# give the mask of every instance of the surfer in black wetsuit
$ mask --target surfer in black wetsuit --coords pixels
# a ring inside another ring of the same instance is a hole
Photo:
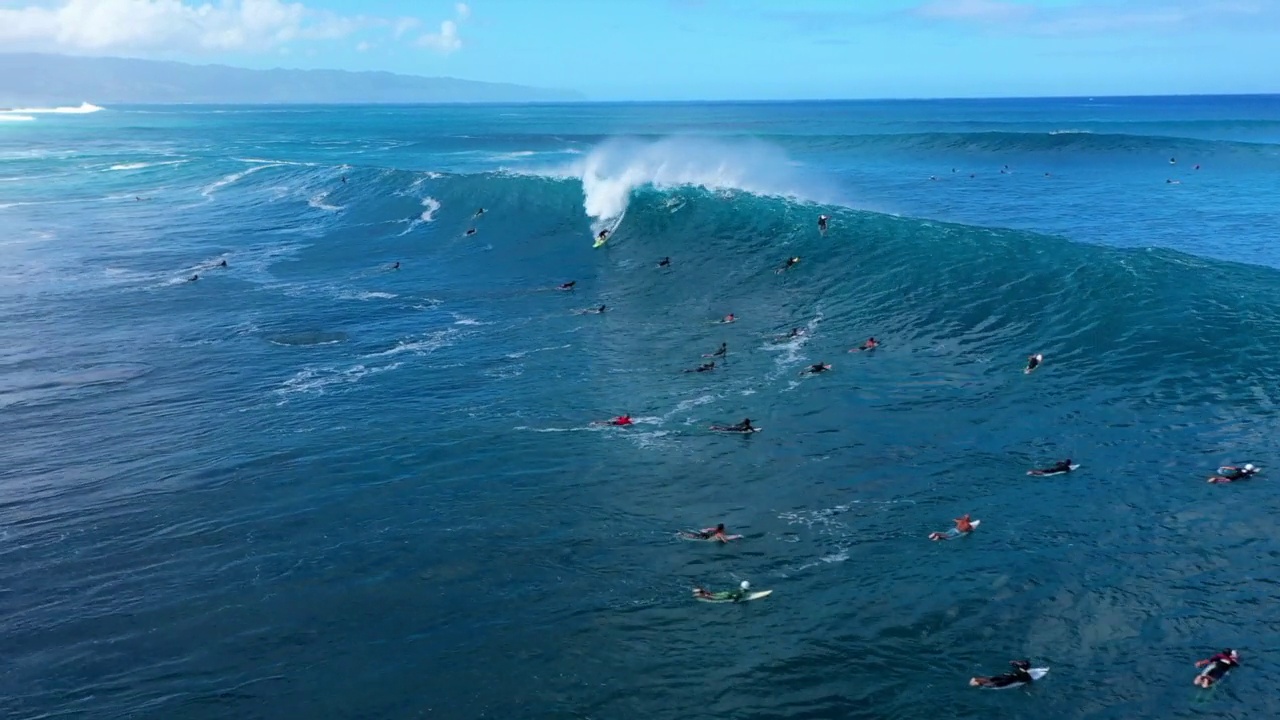
[[[809,375],[818,374],[830,370],[832,366],[824,363],[818,363],[812,365],[801,373],[801,375]]]
[[[477,232],[475,228],[470,228],[472,229],[468,229],[465,233],[466,236],[471,236],[475,234]]]
[[[1071,472],[1072,470],[1072,462],[1070,458],[1057,463],[1049,468],[1039,469],[1034,469],[1028,472],[1029,475],[1041,476],[1048,475]]]
[[[693,372],[701,373],[709,371],[713,371],[715,368],[715,363],[716,362],[712,361],[699,366],[699,367],[692,369],[687,369],[682,372],[688,373]]]
[[[400,261],[396,261],[391,268],[392,270],[396,270],[400,269]]]
[[[576,281],[570,281],[560,285],[557,289],[564,291],[572,291],[576,285]]]
[[[1012,672],[992,677],[972,677],[969,684],[974,687],[982,687],[1001,688],[1030,683],[1034,681],[1029,672],[1031,666],[1029,661],[1025,660],[1010,661],[1010,665],[1014,668]]]
[[[599,243],[605,242],[608,238],[610,234],[609,230],[605,229],[600,231],[596,237],[596,241]]]
[[[194,274],[186,281],[190,282],[194,282],[199,280],[199,276],[198,274]]]
[[[781,273],[786,271],[792,268],[796,264],[800,261],[800,257],[790,257],[786,262],[777,272]]]
[[[748,433],[754,432],[755,428],[751,424],[750,418],[746,418],[741,422],[737,424],[729,426],[717,426],[713,425],[711,428],[722,431]]]
[[[591,308],[583,309],[576,311],[576,314],[604,314],[607,309],[607,305],[602,305],[597,308]]]
[[[1043,361],[1043,356],[1038,353],[1029,356],[1025,370],[1027,374],[1038,368]]]
[[[224,268],[228,268],[228,264],[226,260],[224,259],[219,263],[218,267]]]
[[[1208,659],[1197,661],[1196,667],[1205,668],[1195,679],[1193,683],[1199,687],[1207,688],[1223,678],[1229,671],[1239,666],[1239,655],[1234,649],[1225,649]]]
[[[702,539],[707,540],[715,539],[723,542],[727,542],[725,524],[719,523],[715,528],[706,528],[696,532],[694,534]]]
[[[347,178],[344,174],[342,177],[341,175],[341,181],[343,184],[347,184]]]
[[[474,213],[473,218],[477,218],[481,216],[485,213],[485,208],[481,207]]]
[[[820,215],[817,222],[818,228],[821,233],[825,233],[828,228],[828,222],[829,218],[825,215]]]
[[[719,348],[713,353],[704,356],[702,357],[718,358],[716,357],[723,358],[727,357],[727,343],[722,342]]]
[[[1228,483],[1250,477],[1257,473],[1260,470],[1251,464],[1247,464],[1242,467],[1226,466],[1219,468],[1220,474],[1213,476],[1208,479],[1208,483]]]
[[[848,352],[857,352],[874,350],[880,344],[874,337],[870,337],[869,339],[857,348],[851,350]]]
[[[671,267],[671,260],[669,256],[664,258],[658,262],[658,267]]]

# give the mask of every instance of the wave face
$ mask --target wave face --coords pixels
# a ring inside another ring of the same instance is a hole
[[[1280,339],[1275,108],[1264,101],[1010,103],[586,106],[487,108],[150,108],[8,126],[0,136],[0,424],[0,601],[11,714],[182,717],[213,702],[220,717],[402,716],[425,701],[436,716],[672,717],[692,706],[713,717],[909,717],[991,714],[964,681],[1020,655],[1054,668],[1043,686],[1016,698],[1029,717],[1127,720],[1185,707],[1188,662],[1223,645],[1275,646],[1280,637],[1257,613],[1273,595],[1262,577],[1278,547],[1269,497],[1280,419],[1280,370],[1268,359]],[[774,595],[742,607],[692,604],[688,587],[728,588],[744,580]],[[675,531],[722,522],[745,539],[721,548],[676,540]],[[1260,479],[1221,487],[1204,481],[1219,464],[1259,463]],[[972,537],[941,544],[925,539],[963,512],[983,521]],[[1275,696],[1228,693],[1240,717],[1277,717]],[[747,438],[710,434],[706,426],[750,417],[764,431]],[[1030,479],[1025,470],[1069,457],[1082,468],[1069,476]],[[722,344],[729,350],[712,373],[684,373]],[[1239,679],[1267,680],[1267,661],[1248,655]],[[621,218],[607,245],[591,249],[596,226]],[[636,419],[626,430],[591,424],[624,412]],[[872,335],[883,343],[872,353],[847,352]],[[933,683],[900,659],[926,659]],[[1021,371],[1029,353],[1046,359],[1033,375]],[[1119,660],[1132,683],[1113,683]]]

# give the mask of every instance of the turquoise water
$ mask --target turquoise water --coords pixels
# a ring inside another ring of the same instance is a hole
[[[263,718],[658,718],[1175,717],[1276,715],[1280,628],[1265,609],[1276,594],[1273,479],[1215,487],[1203,479],[1224,462],[1274,463],[1280,371],[1269,356],[1280,341],[1280,98],[1269,97],[859,103],[266,108],[118,108],[0,123],[0,634],[6,652],[0,684],[12,717]],[[1053,672],[1030,690],[984,693],[965,684],[1024,655]],[[1244,665],[1207,699],[1192,687],[1193,662],[1223,647],[1239,648]],[[774,595],[743,606],[692,603],[692,584],[725,590],[744,579]],[[722,522],[747,537],[727,546],[681,542],[674,531]],[[941,544],[925,538],[966,511],[984,522],[970,538]],[[1073,475],[1029,479],[1024,471],[1070,456],[1083,467]],[[765,430],[749,438],[708,433],[707,425],[750,418]],[[731,354],[713,373],[683,374],[724,341]],[[638,421],[627,430],[590,425],[626,411]],[[621,220],[612,241],[593,251],[592,232]],[[884,343],[874,354],[846,353],[872,334]],[[1034,375],[1020,371],[1032,351],[1047,359]],[[834,369],[816,378],[798,374],[820,360]],[[799,341],[774,341],[793,326],[809,329]],[[814,228],[818,213],[833,216],[826,238]]]

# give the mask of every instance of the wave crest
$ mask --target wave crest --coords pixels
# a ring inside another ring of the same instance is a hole
[[[779,148],[760,141],[724,141],[706,138],[673,137],[650,141],[612,139],[596,147],[583,158],[549,174],[558,177],[576,178],[582,183],[584,209],[596,229],[615,223],[625,214],[633,191],[646,186],[662,190],[684,187],[698,187],[713,191],[739,190],[754,194],[820,202],[836,202],[832,185],[806,173]]]

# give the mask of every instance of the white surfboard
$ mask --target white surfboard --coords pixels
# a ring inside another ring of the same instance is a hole
[[[773,590],[767,590],[763,591],[756,591],[748,593],[744,598],[735,602],[743,602],[760,599],[768,596],[772,594]],[[736,601],[729,599],[716,599],[696,597],[699,601],[710,603],[732,603]]]
[[[961,537],[965,537],[971,533],[960,533],[954,527],[944,533],[941,539],[945,540],[954,539]],[[981,520],[973,520],[970,524],[975,529],[979,527],[981,523]]]

